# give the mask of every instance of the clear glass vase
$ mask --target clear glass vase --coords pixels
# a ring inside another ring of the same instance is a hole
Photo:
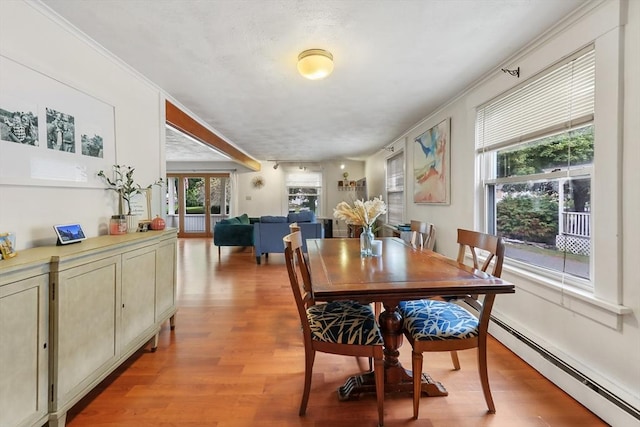
[[[374,235],[370,226],[364,226],[360,235],[360,248],[361,256],[370,257],[372,256],[372,242],[374,239]]]

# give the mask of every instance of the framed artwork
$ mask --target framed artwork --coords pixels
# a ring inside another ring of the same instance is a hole
[[[146,220],[151,221],[151,209],[152,189],[141,189],[140,192],[132,196],[130,202],[131,214],[137,216],[141,220]],[[124,199],[122,204],[125,205]]]
[[[414,141],[413,159],[414,167],[414,203],[450,204],[450,118],[447,118],[419,136]]]
[[[13,258],[16,254],[15,247],[15,234],[11,233],[0,233],[0,259],[4,258],[5,259]]]
[[[114,107],[95,97],[6,57],[0,55],[0,142],[0,184],[69,187],[104,188],[103,182],[97,175],[97,171],[110,168],[115,162],[115,134]]]

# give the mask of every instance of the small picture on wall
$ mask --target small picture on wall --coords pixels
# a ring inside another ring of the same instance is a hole
[[[50,149],[73,153],[75,153],[75,121],[73,116],[48,108],[46,108],[47,138],[47,147]]]
[[[81,134],[81,140],[82,154],[87,156],[94,157],[103,158],[103,138],[98,135],[93,135],[91,138],[89,135]]]
[[[450,148],[450,119],[446,119],[441,122],[416,138],[414,145],[414,203],[450,204],[450,160],[449,156]]]
[[[11,142],[34,146],[38,146],[38,124],[37,116],[33,111],[37,111],[37,107],[29,107],[21,109],[10,108],[6,105],[0,105],[0,139]]]

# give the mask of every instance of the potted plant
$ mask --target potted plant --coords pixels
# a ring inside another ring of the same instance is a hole
[[[103,179],[108,185],[108,190],[112,190],[118,194],[118,209],[119,215],[125,215],[132,217],[131,208],[131,200],[136,194],[140,194],[145,190],[149,189],[154,185],[162,185],[164,179],[160,178],[148,186],[144,187],[134,181],[133,176],[135,168],[125,165],[119,165],[113,165],[113,179],[107,176],[103,170],[100,170],[97,175]],[[134,232],[137,228],[137,218],[128,218],[128,232]],[[126,215],[123,208],[123,199],[126,204]]]

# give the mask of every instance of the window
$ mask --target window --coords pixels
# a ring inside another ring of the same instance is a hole
[[[318,215],[320,211],[320,201],[322,186],[322,174],[319,172],[293,172],[287,174],[285,178],[288,197],[288,212],[297,212],[306,210],[311,211]]]
[[[506,256],[523,264],[543,269],[550,274],[561,274],[565,277],[574,277],[576,283],[589,288],[593,222],[591,216],[591,180],[594,157],[594,119],[595,55],[591,46],[546,71],[540,76],[478,109],[476,123],[476,145],[486,200],[485,217],[488,231],[503,236],[506,243]]]
[[[404,211],[404,153],[401,152],[387,159],[386,176],[387,216],[387,223],[394,225],[403,223]]]

